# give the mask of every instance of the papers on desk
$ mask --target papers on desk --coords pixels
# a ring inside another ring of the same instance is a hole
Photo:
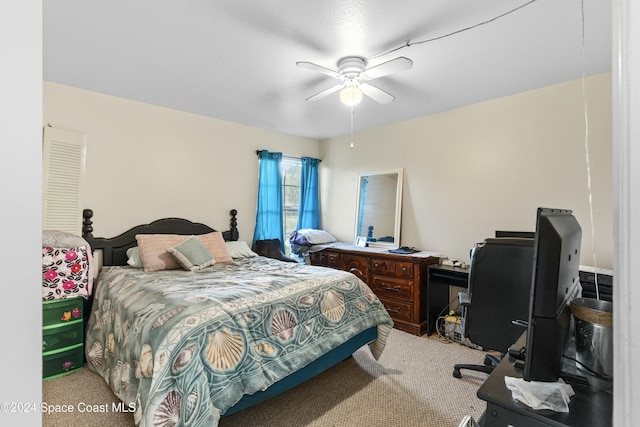
[[[571,398],[575,393],[571,385],[564,383],[561,378],[556,382],[542,382],[532,381],[528,382],[520,378],[504,377],[506,387],[510,390],[514,399],[523,403],[531,408],[536,410],[543,409],[547,409],[559,412],[568,413],[569,409],[568,405]]]

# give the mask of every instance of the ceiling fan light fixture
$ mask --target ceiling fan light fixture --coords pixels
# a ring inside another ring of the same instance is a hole
[[[354,85],[346,85],[340,92],[340,98],[342,103],[348,106],[358,105],[362,100],[363,95],[362,91],[358,86]]]
[[[413,61],[405,57],[398,57],[366,69],[367,62],[363,57],[351,56],[345,57],[338,61],[337,71],[306,61],[297,61],[296,66],[320,73],[342,80],[341,84],[337,84],[306,99],[306,101],[317,101],[340,90],[340,98],[343,103],[352,107],[361,102],[364,94],[380,104],[387,104],[395,100],[394,96],[368,83],[371,80],[409,69],[413,66]]]

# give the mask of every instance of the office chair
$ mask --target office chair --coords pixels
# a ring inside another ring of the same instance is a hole
[[[276,238],[275,239],[257,240],[255,242],[253,250],[259,255],[275,259],[286,262],[297,262],[297,261],[286,256],[282,249],[282,244],[280,240]]]
[[[476,244],[472,250],[467,292],[459,292],[459,299],[462,306],[462,327],[465,337],[472,343],[482,347],[486,351],[496,351],[502,355],[506,353],[510,345],[516,342],[524,331],[524,327],[511,323],[516,320],[526,321],[528,317],[533,264],[533,239],[517,238],[492,238]],[[453,376],[461,379],[461,369],[491,373],[501,358],[488,354],[483,365],[459,364],[454,366]]]

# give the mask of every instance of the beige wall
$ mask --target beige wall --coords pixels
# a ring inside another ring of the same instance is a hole
[[[44,123],[88,133],[87,165],[84,206],[94,209],[94,234],[108,237],[134,225],[166,216],[181,216],[227,229],[229,208],[238,208],[241,239],[250,240],[253,233],[257,187],[256,149],[267,149],[293,156],[307,155],[321,158],[322,225],[342,241],[353,241],[357,172],[404,168],[404,192],[401,244],[439,252],[466,262],[473,243],[492,236],[495,230],[534,230],[537,206],[572,208],[583,228],[582,264],[594,265],[587,181],[581,81],[574,81],[362,132],[354,136],[355,148],[350,150],[348,135],[319,142],[113,97],[48,82],[44,84]],[[611,75],[607,73],[586,79],[589,119],[589,140],[597,263],[600,268],[612,268]]]
[[[540,206],[572,209],[583,229],[581,264],[594,265],[585,150],[585,124],[582,96],[582,83],[578,80],[358,133],[354,135],[355,149],[349,149],[349,136],[328,139],[321,142],[321,177],[323,226],[341,240],[353,241],[357,172],[404,168],[404,195],[401,244],[439,252],[451,258],[468,261],[469,251],[474,243],[493,236],[495,230],[535,230],[535,209]],[[589,143],[597,266],[612,269],[613,208],[611,155],[611,73],[586,78],[585,84],[588,103]]]
[[[238,224],[241,240],[252,240],[255,222],[258,173],[257,149],[280,151],[289,156],[319,156],[319,145],[317,141],[292,136],[100,94],[49,82],[44,82],[44,122],[54,126],[88,133],[88,141],[84,198],[83,207],[94,209],[94,235],[108,237],[113,236],[135,225],[170,216],[181,217],[209,224],[216,228],[226,230],[229,226],[229,209],[238,209]]]

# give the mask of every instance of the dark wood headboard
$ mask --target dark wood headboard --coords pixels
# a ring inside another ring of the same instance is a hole
[[[89,209],[84,209],[83,214],[82,236],[90,245],[93,250],[103,250],[102,264],[106,266],[115,265],[127,265],[127,249],[137,245],[135,237],[138,234],[169,234],[196,235],[209,233],[217,230],[203,224],[180,218],[163,218],[150,223],[136,226],[115,237],[108,238],[94,237],[92,223],[93,211]],[[230,212],[230,229],[221,233],[226,241],[238,241],[239,233],[237,227],[237,210],[233,209]]]

